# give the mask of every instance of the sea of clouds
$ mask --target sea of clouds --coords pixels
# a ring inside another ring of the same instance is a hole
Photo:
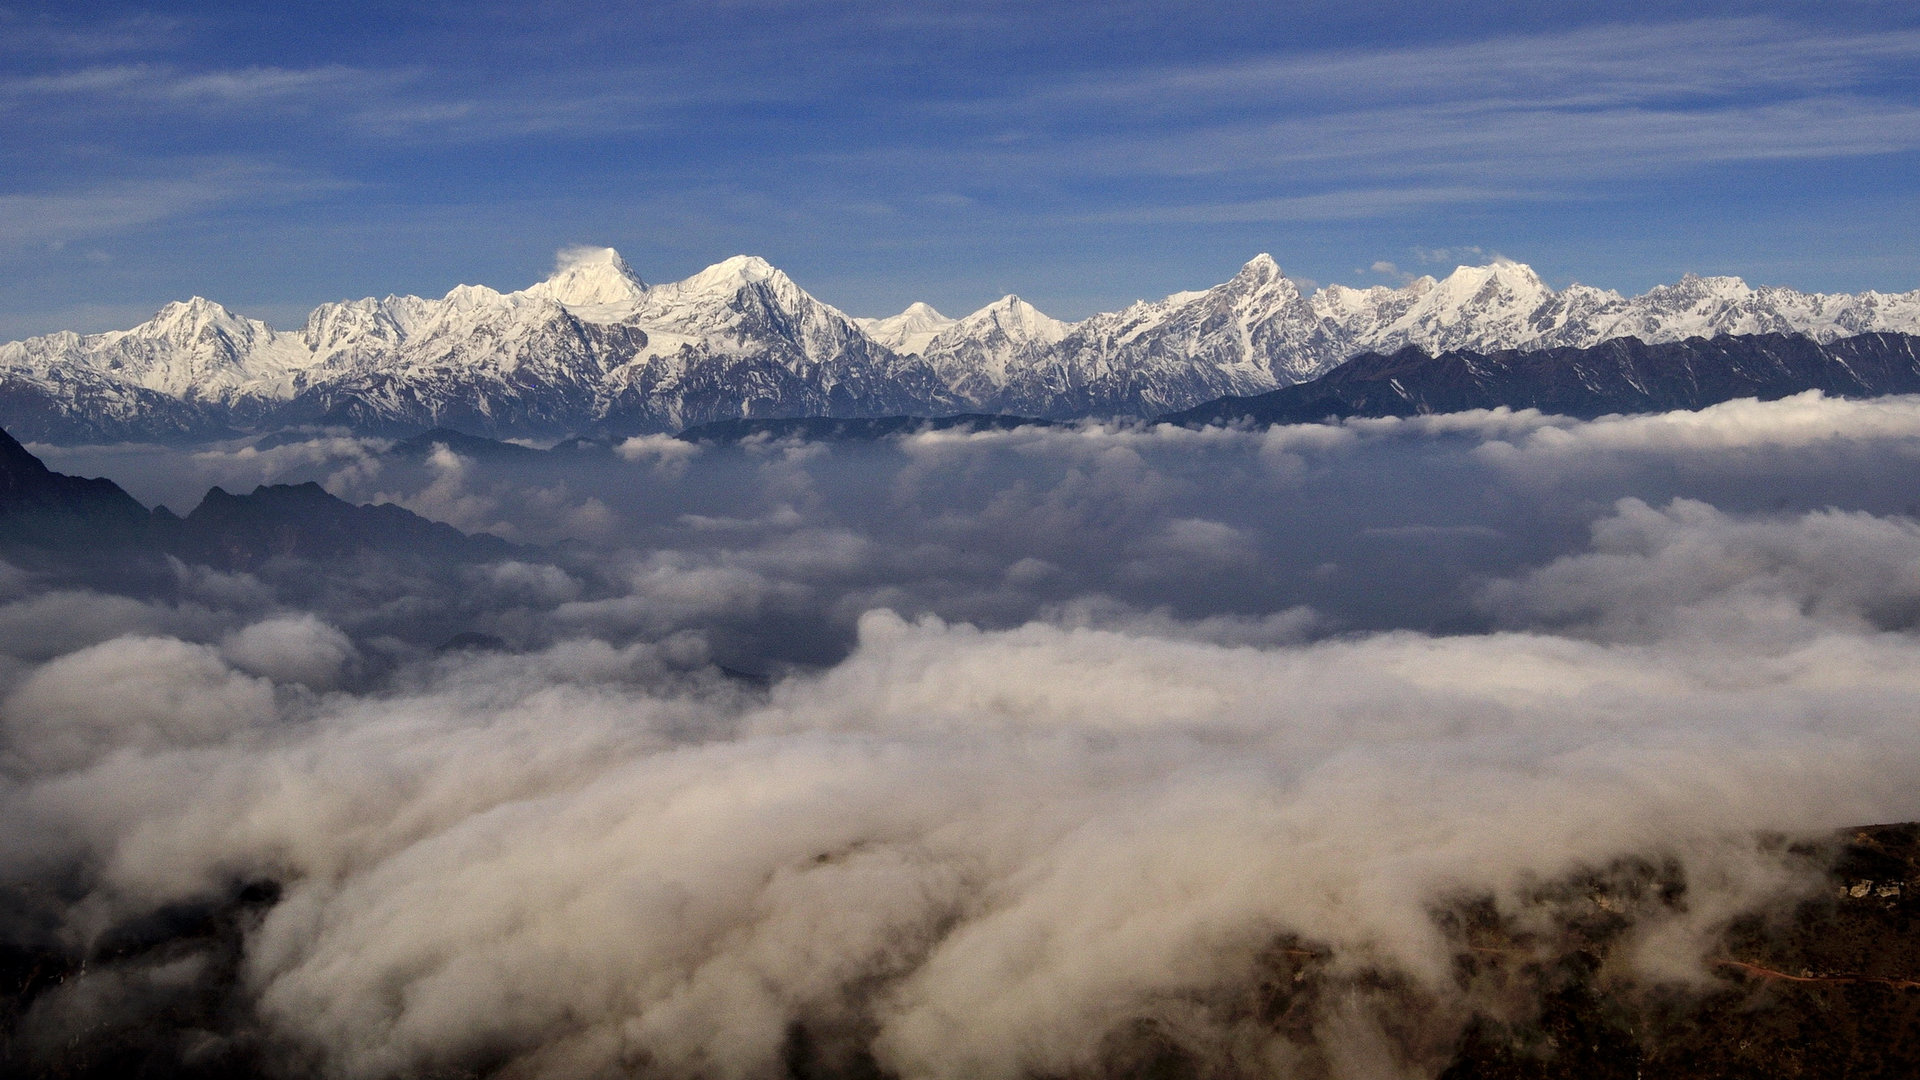
[[[0,576],[0,862],[8,946],[88,961],[14,1018],[16,1052],[54,1060],[79,1037],[144,1038],[187,1064],[244,1052],[289,1076],[756,1077],[883,1073],[914,1078],[1093,1076],[1120,1070],[1149,1043],[1213,1075],[1426,1076],[1438,1071],[1470,1016],[1525,1008],[1461,976],[1460,906],[1484,904],[1515,925],[1549,927],[1552,886],[1647,867],[1684,886],[1685,902],[1639,902],[1617,977],[1633,984],[1700,988],[1728,920],[1812,889],[1819,868],[1781,840],[1920,815],[1920,398],[1853,402],[1803,397],[1588,423],[1505,411],[1253,431],[1089,426],[829,444],[630,441],[610,451],[512,461],[393,457],[382,442],[331,437],[204,449],[34,447],[58,470],[113,477],[139,498],[187,511],[205,488],[315,479],[351,501],[388,501],[523,545],[510,559],[437,568],[382,561],[233,573],[176,565],[166,589],[128,590],[10,570]],[[1276,1019],[1273,987],[1307,961],[1321,991]]]

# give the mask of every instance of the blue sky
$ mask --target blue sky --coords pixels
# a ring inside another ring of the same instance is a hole
[[[1557,286],[1574,279],[1633,292],[1692,270],[1825,290],[1920,288],[1920,4],[1848,0],[1821,3],[1161,2],[923,4],[814,0],[579,3],[0,5],[0,337],[131,325],[168,300],[198,293],[285,326],[319,301],[392,292],[438,295],[461,281],[519,288],[545,275],[561,246],[615,245],[648,280],[672,280],[736,252],[765,255],[821,298],[859,315],[888,314],[919,298],[957,316],[1010,290],[1067,319],[1223,279],[1261,250],[1299,279],[1367,284],[1499,253],[1531,263]]]

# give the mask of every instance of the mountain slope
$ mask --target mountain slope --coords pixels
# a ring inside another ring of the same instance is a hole
[[[441,426],[498,437],[624,436],[732,419],[997,413],[1049,417],[1152,415],[1229,395],[1250,396],[1312,379],[1352,356],[1415,346],[1429,353],[1587,347],[1630,336],[1652,344],[1720,334],[1799,333],[1821,343],[1869,332],[1920,333],[1920,293],[1824,295],[1694,276],[1634,298],[1577,284],[1557,292],[1522,264],[1499,261],[1398,287],[1301,289],[1263,254],[1220,285],[1065,324],[1011,295],[957,320],[920,303],[889,319],[854,319],[815,298],[763,259],[737,255],[679,282],[648,284],[610,248],[566,251],[552,277],[516,293],[463,284],[437,299],[393,295],[321,305],[296,331],[278,331],[201,298],[171,305],[133,329],[88,335],[61,333],[0,345],[0,421],[28,439],[64,442],[209,439],[300,425],[328,425],[393,436]]]
[[[465,533],[392,504],[355,505],[328,493],[317,484],[259,486],[250,495],[232,495],[215,486],[184,519],[162,508],[151,511],[110,480],[81,478],[52,471],[8,433],[0,429],[0,552],[9,560],[43,570],[112,568],[137,574],[137,561],[167,556],[229,570],[254,570],[273,560],[336,562],[369,553],[408,562],[453,563],[509,557],[519,549],[493,535]]]
[[[470,535],[392,504],[355,505],[328,493],[315,482],[293,485],[261,485],[248,495],[233,495],[215,486],[183,520],[156,516],[162,524],[156,531],[163,549],[186,560],[229,570],[255,570],[275,559],[336,563],[366,553],[429,562],[452,562],[505,558],[516,550],[505,541],[488,534]]]
[[[916,302],[897,315],[884,318],[855,318],[854,323],[876,342],[898,353],[905,354],[921,354],[935,337],[958,321],[945,316],[924,302]]]
[[[1431,355],[1412,345],[1391,354],[1368,353],[1351,359],[1316,380],[1253,396],[1227,398],[1163,416],[1161,420],[1184,425],[1309,423],[1331,418],[1408,416],[1504,406],[1585,418],[1609,414],[1695,409],[1742,397],[1774,399],[1813,389],[1844,398],[1920,392],[1920,336],[1878,333],[1855,336],[1824,344],[1799,334],[1730,335],[1651,344],[1632,338],[1614,339],[1592,347],[1482,353],[1461,350]]]
[[[110,480],[82,478],[54,472],[5,431],[0,429],[0,550],[45,549],[92,557],[111,547],[145,540],[149,534],[149,514],[146,508]]]

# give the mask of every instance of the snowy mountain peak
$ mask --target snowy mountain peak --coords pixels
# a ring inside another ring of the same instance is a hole
[[[872,339],[887,347],[903,354],[917,354],[922,352],[933,338],[957,321],[945,316],[925,302],[914,302],[897,315],[884,318],[866,318],[852,320]]]
[[[1555,292],[1527,265],[1505,260],[1499,260],[1483,266],[1460,266],[1429,289],[1420,291],[1412,312],[1415,318],[1449,326],[1462,320],[1474,321],[1495,312],[1511,317],[1528,315],[1553,298]]]
[[[1658,286],[1649,293],[1686,297],[1692,299],[1731,298],[1743,298],[1751,294],[1752,290],[1743,279],[1737,276],[1704,276],[1690,273],[1683,276],[1678,284],[1667,286]]]
[[[680,292],[690,294],[733,293],[752,284],[771,283],[777,287],[791,282],[786,275],[759,256],[736,255],[713,265],[674,285]]]
[[[150,320],[126,333],[127,338],[164,342],[173,348],[194,350],[211,349],[225,356],[232,356],[259,343],[270,342],[277,335],[266,324],[236,314],[214,301],[197,296],[185,301],[169,302]]]
[[[557,257],[555,272],[547,279],[526,290],[528,295],[549,299],[568,307],[588,307],[633,304],[644,296],[648,287],[613,248],[574,247],[562,250]]]
[[[1236,276],[1236,280],[1248,280],[1260,282],[1267,282],[1279,279],[1286,276],[1277,262],[1269,253],[1260,253],[1244,264]]]
[[[214,323],[241,322],[238,317],[218,303],[196,295],[185,301],[168,302],[141,328],[157,335],[184,330],[194,331]]]
[[[1650,344],[1718,334],[1805,333],[1823,342],[1868,332],[1920,333],[1920,292],[1824,295],[1695,274],[1635,297],[1575,284],[1556,292],[1525,264],[1501,260],[1395,286],[1327,287],[1306,296],[1269,255],[1255,256],[1225,282],[1067,324],[1010,294],[957,321],[921,303],[889,318],[853,320],[814,298],[764,259],[736,255],[677,283],[648,287],[611,248],[562,251],[552,277],[519,293],[463,284],[439,299],[404,296],[321,304],[299,332],[281,333],[201,297],[170,305],[132,330],[46,336],[0,346],[0,418],[36,438],[95,440],[207,435],[322,419],[384,431],[452,423],[499,434],[675,430],[700,421],[740,415],[865,415],[983,411],[1045,416],[1153,415],[1226,395],[1250,395],[1313,378],[1353,355],[1417,346],[1431,353],[1588,346],[1630,335]]]
[[[460,284],[451,289],[440,302],[450,312],[464,312],[479,308],[488,308],[500,306],[507,296],[488,286]]]
[[[1477,291],[1491,283],[1495,283],[1532,292],[1539,291],[1551,291],[1540,276],[1527,264],[1505,259],[1497,259],[1482,266],[1459,266],[1438,284],[1460,292]]]
[[[916,326],[926,326],[938,324],[949,324],[955,320],[945,316],[929,304],[917,301],[910,305],[894,318]]]
[[[1016,295],[1009,294],[960,320],[953,327],[954,332],[973,334],[995,329],[1016,341],[1054,343],[1064,338],[1071,328],[1069,324],[1053,319]]]

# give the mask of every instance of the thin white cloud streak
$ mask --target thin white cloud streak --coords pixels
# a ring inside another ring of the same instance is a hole
[[[1125,78],[1071,84],[1042,97],[1067,105],[1080,101],[1123,103],[1158,112],[1286,103],[1305,107],[1362,104],[1401,99],[1519,103],[1554,109],[1661,105],[1687,99],[1720,99],[1771,94],[1822,96],[1870,83],[1920,59],[1920,32],[1902,31],[1853,35],[1822,33],[1768,19],[1718,19],[1660,25],[1624,24],[1422,47],[1281,56],[1195,67],[1129,73]]]
[[[698,88],[696,72],[631,70],[594,78],[589,85],[569,86],[569,79],[544,79],[537,88],[516,87],[509,93],[474,92],[471,87],[437,87],[427,73],[413,68],[373,69],[336,64],[307,68],[263,66],[195,71],[159,62],[96,66],[0,80],[0,110],[45,117],[49,112],[87,123],[115,121],[131,111],[232,118],[238,113],[307,118],[323,127],[378,141],[435,142],[488,142],[547,135],[616,135],[660,128],[690,107],[781,100],[783,92],[748,81]]]
[[[1831,97],[1772,104],[1689,109],[1640,108],[1561,112],[1517,103],[1413,104],[1311,117],[1190,124],[1171,131],[1132,129],[1104,135],[1042,139],[1016,147],[916,148],[863,156],[874,166],[902,172],[939,171],[1044,185],[1070,175],[1159,179],[1206,185],[1320,190],[1248,200],[1193,203],[1164,202],[1080,215],[1089,220],[1193,222],[1350,219],[1411,212],[1438,205],[1514,200],[1535,201],[1588,197],[1609,182],[1725,164],[1868,156],[1920,149],[1920,107],[1862,97]]]
[[[0,105],[45,108],[50,100],[67,104],[79,96],[104,97],[123,105],[136,103],[258,108],[272,103],[335,98],[366,93],[404,81],[403,73],[377,73],[340,65],[301,69],[261,66],[192,73],[161,64],[131,64],[83,68],[72,71],[0,80]]]
[[[1078,215],[1075,220],[1093,223],[1130,224],[1209,224],[1359,220],[1415,212],[1436,206],[1508,202],[1549,197],[1543,193],[1504,188],[1459,185],[1439,187],[1372,188],[1219,203],[1151,206]]]
[[[83,21],[46,15],[35,16],[0,8],[0,49],[39,58],[47,55],[85,57],[152,52],[179,43],[184,37],[185,21],[147,12],[108,20],[88,19]]]
[[[1892,396],[1860,400],[1827,397],[1816,389],[1771,402],[1740,398],[1695,411],[1605,417],[1583,423],[1548,417],[1532,410],[1505,414],[1516,430],[1491,440],[1477,452],[1484,461],[1505,467],[1523,467],[1532,462],[1548,469],[1555,460],[1572,469],[1602,453],[1674,454],[1686,452],[1717,453],[1757,449],[1800,450],[1868,441],[1890,443],[1890,451],[1920,439],[1920,397]],[[1458,414],[1455,424],[1472,424],[1491,414]]]
[[[20,254],[20,250],[120,234],[159,223],[239,205],[291,201],[342,191],[353,185],[341,180],[242,161],[238,162],[172,162],[174,175],[117,181],[73,191],[0,194],[0,253]]]
[[[995,188],[1023,187],[1034,200],[1068,177],[1095,176],[1182,183],[1227,193],[1281,192],[1259,198],[1192,198],[1167,190],[1120,209],[1080,209],[1080,220],[1136,224],[1348,220],[1400,215],[1438,206],[1590,197],[1610,182],[1741,163],[1867,156],[1920,150],[1920,111],[1886,85],[1900,85],[1920,59],[1920,33],[1832,36],[1764,19],[1627,25],[1409,49],[1282,57],[1160,72],[1137,72],[966,105],[961,112],[1021,130],[1020,137],[886,148],[851,159],[905,175],[992,177]]]

